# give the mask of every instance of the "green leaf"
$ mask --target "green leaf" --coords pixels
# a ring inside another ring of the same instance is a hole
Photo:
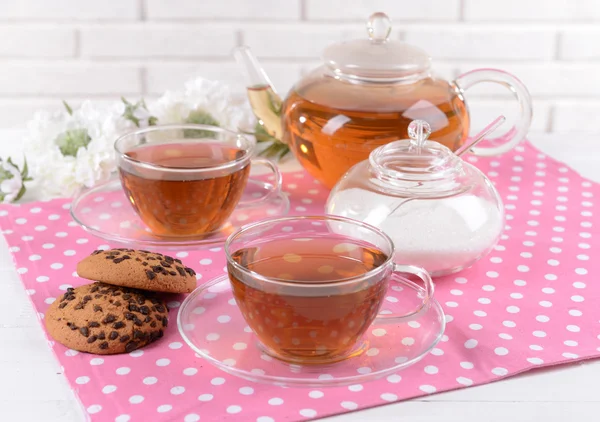
[[[191,111],[188,116],[185,120],[185,123],[192,124],[200,124],[212,126],[220,127],[220,123],[209,113],[203,110],[197,109]],[[185,138],[209,138],[214,137],[214,132],[206,130],[187,129],[183,131]]]
[[[141,123],[139,118],[135,116],[135,112],[140,108],[148,111],[146,104],[143,98],[137,102],[138,103],[133,104],[123,97],[121,97],[121,101],[125,104],[125,109],[122,115],[123,118],[130,121],[135,124],[135,126],[139,128]],[[158,124],[158,119],[154,116],[148,116],[148,125],[151,126]]]
[[[21,172],[22,177],[23,181],[31,181],[34,179],[30,177],[29,178],[29,173],[28,164],[25,156],[24,158],[24,161],[23,168]]]
[[[72,115],[73,113],[73,111],[69,104],[64,100],[62,102],[69,115]]]
[[[58,135],[54,142],[59,146],[59,148],[63,156],[71,156],[76,157],[78,150],[82,147],[87,147],[92,140],[88,133],[86,129],[79,128],[81,129],[72,129],[62,133]]]

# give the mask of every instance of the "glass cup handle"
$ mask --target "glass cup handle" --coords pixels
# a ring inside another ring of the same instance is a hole
[[[274,181],[270,188],[268,193],[260,198],[248,200],[246,201],[240,200],[238,204],[240,206],[253,205],[260,202],[265,201],[269,199],[273,196],[280,194],[282,189],[282,175],[278,167],[275,163],[268,159],[260,158],[254,158],[251,160],[252,166],[257,165],[262,165],[268,168],[273,173],[274,177]],[[269,183],[264,183],[264,188],[270,185]]]
[[[416,266],[394,264],[393,272],[391,277],[390,282],[396,282],[396,278],[402,279],[402,283],[412,285],[423,293],[421,304],[416,308],[408,313],[402,315],[394,314],[378,315],[376,319],[404,319],[415,315],[422,311],[424,308],[428,307],[434,294],[434,284],[428,272],[423,268]],[[409,280],[401,275],[402,273],[407,274],[412,274],[419,278],[423,283],[424,288]]]
[[[511,74],[501,70],[495,69],[477,69],[465,73],[460,76],[453,82],[462,93],[473,86],[482,82],[490,82],[499,84],[504,86],[511,91],[519,104],[520,112],[514,127],[508,133],[501,137],[495,139],[499,140],[504,139],[504,143],[493,147],[474,147],[470,150],[473,154],[481,156],[491,156],[505,153],[509,151],[523,140],[529,130],[532,118],[532,100],[529,92],[523,83],[516,77]]]

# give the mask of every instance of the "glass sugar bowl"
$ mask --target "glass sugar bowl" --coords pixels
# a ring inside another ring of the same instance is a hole
[[[326,205],[326,213],[352,218],[378,227],[392,238],[396,246],[395,262],[422,266],[435,277],[457,272],[467,268],[489,253],[499,239],[504,226],[504,209],[500,196],[491,182],[479,169],[464,161],[445,146],[427,139],[431,131],[429,124],[416,119],[408,127],[409,140],[396,141],[380,147],[371,152],[368,160],[362,161],[350,169],[336,185],[331,192]]]

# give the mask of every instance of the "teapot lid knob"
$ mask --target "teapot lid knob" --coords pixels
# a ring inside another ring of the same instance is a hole
[[[414,120],[409,124],[408,129],[408,133],[410,140],[410,145],[415,146],[419,148],[424,146],[426,141],[431,133],[431,128],[429,124],[425,121],[421,120]]]
[[[386,14],[381,12],[377,12],[370,16],[367,22],[367,30],[369,37],[373,42],[378,43],[383,43],[387,41],[391,32],[392,27],[391,25],[391,21]]]

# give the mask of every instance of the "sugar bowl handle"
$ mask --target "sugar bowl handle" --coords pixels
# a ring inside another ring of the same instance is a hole
[[[474,147],[470,150],[473,154],[481,156],[491,156],[501,154],[507,152],[520,143],[526,135],[530,127],[532,116],[532,104],[531,97],[526,87],[519,79],[507,72],[495,69],[477,69],[465,73],[458,77],[454,82],[460,91],[463,92],[473,86],[482,82],[490,82],[499,84],[504,86],[512,92],[519,104],[520,112],[514,127],[510,132],[501,138],[507,139],[501,144],[491,147]]]
[[[399,279],[401,280],[401,284],[413,286],[419,293],[419,297],[423,300],[415,309],[403,315],[393,314],[380,314],[376,317],[379,319],[403,319],[408,318],[420,312],[424,309],[429,307],[431,299],[433,298],[434,292],[434,285],[428,272],[423,268],[411,265],[404,265],[394,264],[393,272],[390,279],[390,289],[393,290],[393,284]],[[423,283],[423,287],[406,278],[403,274],[411,274],[419,278]]]

